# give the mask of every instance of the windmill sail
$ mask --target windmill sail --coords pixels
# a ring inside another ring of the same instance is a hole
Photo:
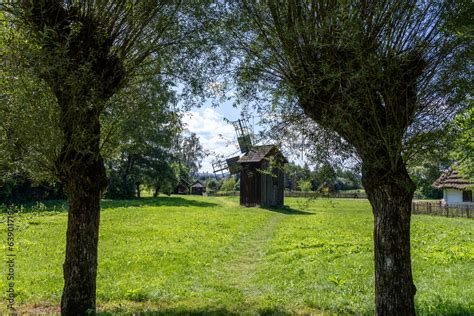
[[[240,172],[240,165],[236,162],[239,160],[240,156],[234,156],[236,157],[232,157],[225,160],[218,160],[213,162],[212,165],[214,174],[216,175],[221,174],[219,175],[224,176],[224,172],[228,171],[231,174],[236,174]]]
[[[247,153],[251,150],[252,146],[252,140],[250,131],[245,120],[239,118],[239,120],[232,122],[237,135],[238,144],[240,149],[241,153]],[[237,162],[240,158],[240,156],[234,156],[224,160],[218,159],[212,163],[213,171],[216,176],[218,175],[224,176],[224,172],[228,170],[229,174],[238,174],[241,170],[241,166]]]
[[[232,174],[236,174],[240,172],[241,167],[240,166],[237,162],[240,158],[240,156],[237,156],[227,159],[226,160],[227,165],[230,173]]]
[[[231,123],[233,124],[235,131],[236,129],[237,138],[240,149],[242,153],[247,153],[250,149],[252,146],[251,135],[245,120],[240,119]]]
[[[220,173],[223,177],[224,175],[224,171],[228,169],[228,167],[225,161],[219,160],[212,162],[213,171],[216,176]]]

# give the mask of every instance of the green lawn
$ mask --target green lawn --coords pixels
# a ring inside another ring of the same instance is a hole
[[[373,310],[373,275],[372,216],[368,202],[361,200],[334,200],[320,199],[309,201],[287,197],[286,202],[290,208],[285,210],[273,210],[240,207],[236,197],[173,197],[128,201],[104,201],[101,216],[97,297],[99,310],[108,313],[129,313],[133,311],[181,315],[206,313],[223,314],[315,314],[322,312],[372,314]],[[412,247],[415,282],[418,290],[416,298],[417,309],[420,314],[460,315],[474,314],[474,220],[468,219],[434,217],[415,215],[412,222]],[[66,211],[43,211],[15,214],[16,226],[15,236],[17,244],[16,283],[17,302],[20,309],[36,312],[57,311],[62,287],[62,267],[65,245]],[[2,264],[1,289],[4,294],[6,289],[6,265]],[[6,241],[6,228],[0,234],[1,240]],[[0,308],[5,311],[5,302],[3,293]],[[2,250],[6,251],[5,241]]]

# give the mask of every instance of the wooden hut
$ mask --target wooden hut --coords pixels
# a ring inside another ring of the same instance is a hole
[[[240,204],[246,206],[279,207],[283,206],[284,202],[284,174],[282,168],[284,164],[288,162],[286,158],[281,153],[277,146],[273,145],[265,145],[261,146],[254,146],[245,153],[237,162],[240,166]]]
[[[457,171],[451,168],[446,172],[440,176],[433,185],[436,188],[443,190],[443,202],[446,204],[473,204],[473,195],[474,181],[471,179],[467,179],[459,175]]]
[[[205,185],[198,180],[191,185],[191,194],[196,195],[203,195],[204,192],[206,192],[206,188]]]
[[[181,178],[178,183],[178,184],[175,189],[174,193],[177,194],[189,194],[189,190],[190,186],[189,182],[184,179]]]

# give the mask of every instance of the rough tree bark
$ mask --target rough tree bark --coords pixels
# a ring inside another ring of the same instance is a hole
[[[416,291],[412,276],[410,249],[410,231],[411,203],[415,189],[415,185],[410,178],[404,164],[400,157],[400,162],[395,171],[389,166],[380,166],[380,161],[372,162],[364,161],[362,168],[362,181],[372,207],[374,216],[374,243],[375,265],[375,302],[377,315],[415,315],[414,298]]]
[[[103,181],[105,174],[100,163],[95,166],[97,174],[84,172],[76,175],[75,179],[69,179],[67,184],[69,208],[67,232],[66,255],[65,262],[63,267],[64,273],[64,287],[61,302],[61,313],[64,315],[75,315],[94,314],[96,301],[96,284],[98,249],[98,238],[100,215],[100,199],[103,188],[95,183]],[[94,179],[99,177],[103,179]]]
[[[64,287],[61,302],[61,314],[66,315],[76,315],[95,314],[99,224],[100,218],[100,202],[101,196],[107,185],[107,180],[103,160],[100,154],[100,125],[98,112],[94,109],[88,109],[85,103],[70,102],[76,98],[59,95],[58,99],[61,104],[62,129],[65,139],[64,145],[60,156],[56,163],[61,181],[65,184],[69,204],[68,221],[66,240],[66,258],[63,266],[64,274]]]

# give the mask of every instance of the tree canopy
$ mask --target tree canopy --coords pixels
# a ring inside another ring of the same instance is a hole
[[[107,126],[108,119],[129,111],[135,102],[117,102],[129,86],[162,95],[157,98],[168,99],[167,90],[179,80],[183,82],[182,95],[187,95],[190,101],[205,95],[205,91],[218,60],[224,56],[214,50],[214,42],[209,40],[219,18],[215,6],[200,2],[77,0],[68,1],[54,0],[22,0],[1,4],[6,22],[1,27],[3,64],[2,75],[2,89],[11,93],[1,95],[5,100],[0,107],[3,115],[0,134],[2,150],[24,162],[29,161],[64,184],[69,203],[66,257],[64,265],[64,288],[61,303],[61,312],[67,316],[95,312],[98,232],[99,228],[100,198],[107,185],[107,178],[103,152],[105,140],[113,139],[113,124]],[[128,138],[138,140],[151,129],[140,129],[140,134],[129,130]],[[147,136],[146,150],[156,149],[156,139]],[[156,84],[152,92],[141,79],[151,80]],[[138,116],[127,120],[125,124],[140,124]],[[30,130],[31,126],[39,126],[39,139]],[[167,112],[155,109],[154,115],[162,115]],[[103,126],[111,127],[109,133],[103,134]],[[131,146],[127,149],[131,151],[138,149]]]
[[[234,47],[238,51],[236,79],[239,95],[243,99],[255,100],[272,99],[271,108],[284,108],[283,113],[290,117],[309,119],[317,125],[312,128],[325,131],[327,135],[341,137],[361,160],[362,180],[372,206],[375,218],[374,235],[375,242],[376,312],[381,315],[392,314],[402,311],[408,315],[414,314],[414,296],[416,291],[411,274],[410,243],[410,227],[411,201],[416,187],[406,169],[406,162],[412,154],[427,145],[426,137],[446,124],[454,115],[467,106],[465,83],[472,82],[467,55],[472,57],[472,43],[463,36],[458,36],[448,27],[464,9],[465,2],[383,1],[338,2],[322,0],[306,1],[300,0],[257,2],[244,0],[237,3],[234,15],[238,27],[232,29]]]

